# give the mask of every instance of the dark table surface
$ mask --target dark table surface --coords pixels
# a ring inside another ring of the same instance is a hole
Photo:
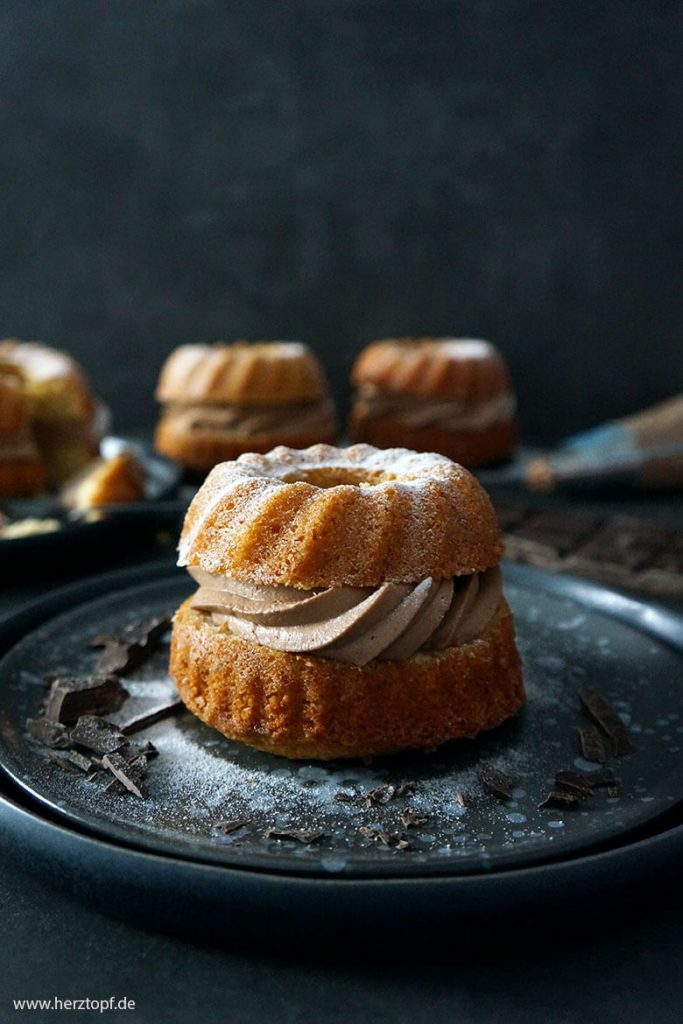
[[[4,932],[0,955],[0,1022],[20,1019],[11,1000],[22,998],[127,998],[135,1001],[135,1010],[101,1014],[81,1012],[77,1019],[125,1019],[148,1024],[202,1022],[344,1022],[416,1021],[533,1024],[680,1022],[683,1012],[683,900],[677,880],[653,879],[652,897],[630,908],[627,891],[622,912],[593,916],[571,930],[541,927],[531,935],[505,934],[490,920],[490,942],[471,949],[454,919],[452,936],[406,935],[400,951],[341,949],[333,955],[242,947],[239,920],[225,921],[226,944],[218,946],[172,937],[122,923],[78,903],[6,858],[0,837],[0,913]],[[173,530],[138,537],[137,542],[88,553],[87,560],[26,567],[21,576],[5,577],[0,588],[0,616],[56,587],[119,566],[135,565],[150,559],[173,558]],[[681,498],[623,498],[590,502],[599,511],[620,511],[681,525]],[[29,1021],[55,1020],[55,1011],[24,1011]],[[669,602],[671,608],[683,611],[683,603]]]

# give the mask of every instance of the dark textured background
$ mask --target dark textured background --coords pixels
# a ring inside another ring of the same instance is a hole
[[[550,439],[683,390],[680,170],[682,4],[638,0],[503,2],[320,0],[120,2],[116,0],[4,0],[0,7],[0,333],[39,338],[67,347],[81,360],[112,407],[119,430],[153,422],[152,390],[163,357],[178,343],[225,337],[299,337],[315,346],[332,374],[337,398],[346,405],[346,374],[362,343],[384,334],[460,333],[490,337],[503,349],[521,397],[522,427],[528,440]]]

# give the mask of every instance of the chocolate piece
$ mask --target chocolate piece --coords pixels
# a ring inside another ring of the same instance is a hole
[[[661,524],[626,516],[597,516],[570,509],[544,508],[494,500],[505,543],[505,554],[508,559],[562,572],[576,573],[608,584],[655,594],[683,597],[683,532]]]
[[[586,726],[577,729],[577,735],[580,751],[585,760],[603,764],[607,761],[607,752],[602,737],[593,726]]]
[[[65,749],[70,746],[70,739],[69,730],[61,723],[52,721],[44,717],[34,718],[26,718],[26,728],[28,733],[44,745],[53,748]]]
[[[139,753],[144,755],[149,759],[156,758],[159,754],[158,750],[151,741],[146,741],[139,749]]]
[[[592,772],[585,777],[590,780],[590,784],[593,789],[613,786],[618,785],[618,781],[610,770],[604,770],[600,771]]]
[[[354,796],[350,794],[346,793],[342,791],[339,791],[334,794],[334,798],[337,802],[344,803],[350,803],[354,802]]]
[[[416,783],[408,780],[403,780],[395,789],[395,796],[398,797],[410,796],[414,794],[417,787]]]
[[[178,696],[128,720],[119,726],[122,733],[129,735],[141,730],[176,713],[184,707],[182,700]]]
[[[324,832],[320,831],[304,831],[276,829],[269,829],[264,833],[267,838],[282,839],[294,839],[304,844],[311,844],[319,840],[324,836]]]
[[[224,834],[228,835],[249,824],[247,820],[236,819],[232,820],[220,821],[215,824],[216,828]]]
[[[516,781],[510,776],[504,773],[485,762],[481,762],[479,766],[479,771],[481,779],[488,790],[499,800],[508,800],[512,799],[512,788]]]
[[[538,809],[573,809],[577,808],[584,798],[577,793],[562,789],[562,790],[555,789],[549,793],[545,800],[538,804]]]
[[[568,770],[561,770],[556,773],[555,778],[555,788],[575,793],[580,799],[584,799],[592,795],[593,789],[589,776],[581,773]]]
[[[358,831],[372,840],[380,843],[385,846],[391,847],[397,850],[404,851],[411,848],[410,843],[406,836],[402,833],[390,833],[384,830],[378,830],[365,826],[361,826]]]
[[[56,765],[66,772],[74,772],[75,768],[74,766],[65,755],[57,753],[57,751],[50,749],[47,753],[47,759],[52,763]]]
[[[95,670],[100,673],[111,673],[122,675],[138,667],[149,655],[170,624],[169,616],[153,616],[137,622],[129,623],[119,635],[101,635],[92,639],[91,646],[104,648]]]
[[[90,714],[96,715],[115,711],[119,709],[129,695],[117,677],[111,675],[86,679],[60,677],[52,683],[47,702],[45,717],[54,722],[69,724],[76,721],[80,716]]]
[[[609,739],[611,743],[612,753],[616,756],[625,756],[634,752],[635,748],[630,741],[623,721],[611,704],[603,697],[595,693],[580,695],[581,703],[588,716],[592,719]]]
[[[71,731],[71,741],[97,753],[104,754],[112,753],[120,748],[127,742],[125,737],[118,726],[98,716],[92,715],[81,715]]]
[[[86,773],[90,773],[98,767],[97,762],[93,759],[85,756],[77,751],[72,750],[66,755],[69,761],[82,771]]]
[[[126,787],[120,782],[118,778],[114,777],[105,788],[105,793],[118,796],[123,795],[127,792]]]
[[[458,791],[455,795],[456,802],[461,806],[465,808],[473,807],[476,802],[473,795],[464,791]]]
[[[402,813],[401,818],[402,823],[406,828],[422,826],[427,823],[429,819],[429,815],[422,812],[414,808],[408,808]]]
[[[374,804],[387,804],[396,794],[396,787],[390,784],[385,784],[377,787],[365,794],[363,801],[365,805],[369,807]]]
[[[118,752],[113,752],[103,757],[102,763],[127,790],[140,798],[144,798],[144,792],[142,786],[142,778],[146,762],[144,755],[129,761]]]

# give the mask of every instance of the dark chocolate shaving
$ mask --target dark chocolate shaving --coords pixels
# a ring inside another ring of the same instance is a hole
[[[91,640],[91,646],[104,647],[95,670],[100,673],[111,673],[122,675],[138,667],[150,655],[157,643],[166,631],[170,623],[169,616],[153,616],[130,624],[118,635],[99,635]]]
[[[429,819],[429,815],[414,808],[408,808],[401,814],[401,820],[404,828],[419,827],[427,823]]]
[[[342,803],[350,803],[354,802],[355,797],[353,795],[346,793],[342,791],[339,791],[334,794],[334,798],[337,802]]]
[[[118,796],[123,795],[127,792],[126,787],[120,782],[118,778],[114,777],[105,788],[105,793]]]
[[[74,722],[83,715],[98,715],[119,710],[129,694],[115,675],[97,676],[87,679],[60,677],[52,683],[46,707],[45,717],[54,722],[69,724]]]
[[[543,802],[538,804],[538,809],[574,809],[578,807],[584,798],[579,793],[556,789],[550,792]]]
[[[373,841],[400,851],[404,851],[411,848],[410,843],[406,836],[402,833],[391,833],[384,830],[378,830],[365,826],[361,826],[358,831]]]
[[[62,724],[58,722],[54,722],[44,717],[26,718],[26,728],[28,733],[44,745],[53,748],[65,749],[70,746],[70,739],[69,730]]]
[[[363,801],[366,806],[379,805],[388,803],[396,794],[396,787],[391,784],[384,784],[373,789],[364,795]]]
[[[47,754],[47,759],[52,763],[56,765],[66,772],[75,772],[75,767],[65,755],[61,754],[54,750],[50,749]]]
[[[140,754],[144,754],[148,759],[156,758],[159,754],[158,750],[151,741],[146,741],[139,749]]]
[[[616,710],[605,698],[598,694],[593,693],[580,695],[581,703],[586,713],[610,740],[611,750],[614,755],[620,757],[633,753],[635,749],[629,738],[625,724]]]
[[[92,715],[81,715],[71,731],[72,742],[100,754],[109,754],[119,749],[128,742],[118,726],[98,716]]]
[[[143,754],[129,761],[119,751],[104,755],[102,763],[127,790],[140,798],[144,798],[144,790],[142,786],[143,773],[146,766],[146,759]]]
[[[465,791],[459,790],[461,791],[456,792],[455,797],[456,802],[461,806],[465,808],[473,807],[476,801],[473,795]]]
[[[414,795],[416,788],[416,783],[412,781],[406,780],[400,783],[395,789],[395,797],[402,797]]]
[[[604,764],[607,760],[607,752],[602,738],[595,727],[591,726],[577,728],[577,735],[580,752],[585,760],[597,763]]]
[[[593,787],[590,781],[590,777],[585,774],[568,770],[561,770],[556,773],[555,778],[555,788],[575,793],[580,799],[584,799],[592,795]]]
[[[512,789],[515,784],[515,780],[510,776],[485,762],[481,762],[479,766],[480,777],[487,789],[499,800],[508,800],[512,799]]]
[[[184,707],[182,700],[178,696],[168,701],[134,717],[126,721],[120,725],[121,732],[126,735],[130,735],[156,723],[176,713]]]
[[[93,759],[84,755],[77,751],[71,750],[66,755],[69,761],[82,771],[88,774],[98,767],[98,763]]]
[[[264,833],[267,838],[272,838],[280,840],[293,839],[304,844],[311,844],[319,840],[324,836],[324,832],[320,831],[291,830],[279,829],[269,829]]]
[[[592,789],[608,787],[613,785],[617,785],[617,780],[611,771],[607,769],[593,772],[586,775],[587,780],[589,780]]]
[[[219,831],[226,835],[231,834],[239,829],[248,825],[249,823],[247,820],[235,819],[234,820],[218,821],[215,826]]]

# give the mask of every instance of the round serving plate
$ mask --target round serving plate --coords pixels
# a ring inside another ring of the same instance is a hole
[[[516,566],[505,566],[505,588],[514,613],[529,699],[523,712],[507,725],[473,741],[449,744],[437,751],[357,762],[290,762],[228,741],[185,712],[156,723],[135,738],[152,741],[159,752],[147,775],[147,798],[107,793],[100,781],[62,770],[25,731],[25,719],[37,715],[45,692],[45,673],[87,674],[97,658],[89,642],[95,634],[115,632],[145,615],[172,610],[192,588],[187,576],[166,565],[104,576],[49,596],[0,624],[0,758],[7,796],[0,805],[10,852],[31,847],[31,865],[67,880],[70,890],[93,893],[94,876],[104,887],[95,900],[115,910],[128,889],[154,923],[175,928],[161,892],[183,911],[177,926],[195,909],[203,921],[212,897],[225,912],[249,911],[256,934],[269,915],[309,921],[337,918],[337,930],[364,917],[370,935],[393,921],[424,923],[432,917],[478,921],[495,906],[576,910],[588,893],[604,895],[673,860],[682,847],[680,816],[683,782],[681,699],[683,620],[672,613],[588,583]],[[636,748],[628,757],[611,759],[608,766],[620,782],[612,796],[602,789],[574,809],[539,808],[560,768],[588,774],[599,766],[582,761],[576,748],[576,728],[586,724],[578,694],[598,690],[621,714]],[[149,660],[124,680],[130,695],[118,716],[125,718],[165,699],[173,690],[167,675],[167,646],[163,641]],[[512,799],[499,801],[482,782],[483,764],[504,772],[513,779]],[[581,893],[554,887],[572,885],[583,877]]]

